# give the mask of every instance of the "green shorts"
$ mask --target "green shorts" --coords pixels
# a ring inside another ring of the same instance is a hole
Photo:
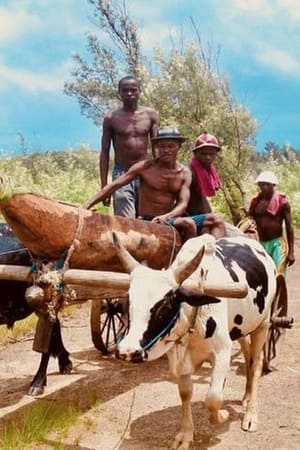
[[[286,271],[286,265],[287,267],[286,261],[288,252],[288,248],[287,243],[284,237],[280,237],[267,241],[260,241],[261,244],[274,261],[277,268],[277,272],[280,274],[285,275]]]

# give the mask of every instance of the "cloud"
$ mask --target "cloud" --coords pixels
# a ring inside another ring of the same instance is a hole
[[[274,11],[274,0],[271,1],[267,0],[231,0],[231,4],[229,8],[234,14],[239,13],[244,13],[268,17],[272,16]]]
[[[31,35],[34,33],[53,35],[55,33],[65,36],[79,36],[84,34],[91,29],[90,25],[86,19],[89,9],[86,4],[81,4],[79,8],[76,0],[39,0],[39,2],[31,0],[10,0],[9,6],[5,7],[0,7],[0,45],[3,46],[9,43],[18,41],[25,35]]]
[[[40,18],[35,14],[31,14],[24,10],[11,8],[0,8],[0,43],[6,43],[9,41],[14,41],[20,38],[24,33],[31,32],[34,30],[40,30],[42,27],[42,22]]]
[[[58,67],[51,71],[48,70],[47,73],[39,73],[21,68],[10,67],[0,63],[0,86],[2,90],[19,89],[33,93],[38,93],[47,92],[52,93],[61,92],[63,88],[63,84],[73,66],[73,62],[69,61],[65,61]]]
[[[300,59],[284,50],[265,45],[260,45],[258,50],[255,55],[258,62],[265,66],[272,67],[284,73],[294,75],[300,75]]]
[[[289,20],[293,22],[299,22],[300,20],[300,16],[299,1],[297,0],[278,0],[278,5],[282,11],[283,12],[287,15]]]

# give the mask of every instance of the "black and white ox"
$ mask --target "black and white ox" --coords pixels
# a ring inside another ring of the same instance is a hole
[[[115,244],[124,267],[130,272],[129,305],[130,325],[128,333],[119,344],[116,356],[120,359],[133,362],[153,360],[167,353],[171,373],[176,377],[182,404],[181,428],[174,441],[173,448],[188,448],[193,439],[193,422],[191,412],[192,385],[191,374],[204,362],[210,362],[212,366],[212,374],[210,386],[205,402],[212,423],[220,424],[228,419],[229,413],[222,408],[224,384],[230,363],[233,340],[240,340],[246,363],[247,382],[243,401],[246,411],[242,421],[242,428],[247,431],[255,431],[258,425],[257,406],[257,385],[262,369],[262,351],[266,338],[269,325],[270,306],[276,294],[276,272],[274,263],[258,242],[245,237],[222,238],[217,241],[210,235],[205,235],[188,240],[183,246],[171,266],[165,270],[153,270],[137,262],[120,243],[118,237],[114,235]]]
[[[42,394],[47,381],[47,369],[50,356],[58,358],[59,369],[60,373],[70,373],[72,369],[72,364],[69,358],[69,353],[64,347],[61,334],[61,327],[58,318],[56,321],[48,325],[49,330],[49,334],[47,346],[49,348],[42,353],[39,367],[31,383],[28,393],[28,395],[35,396]],[[12,328],[14,322],[25,318],[34,312],[26,300],[25,296],[28,286],[28,282],[7,280],[0,280],[0,325],[6,325]],[[0,223],[0,264],[31,266],[31,258],[28,251],[18,239],[14,235],[6,223]]]

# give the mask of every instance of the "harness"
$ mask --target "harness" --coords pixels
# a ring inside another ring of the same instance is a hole
[[[180,303],[178,310],[167,325],[153,338],[145,345],[141,347],[143,351],[147,351],[151,347],[165,334],[168,333],[179,318],[182,307],[182,303]],[[183,344],[182,339],[188,334],[192,335],[195,331],[195,325],[199,308],[199,307],[193,307],[192,316],[189,321],[190,323],[187,329],[182,333],[175,339],[166,339],[167,343],[173,342],[175,344]]]

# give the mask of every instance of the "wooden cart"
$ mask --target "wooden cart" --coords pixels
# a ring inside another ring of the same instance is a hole
[[[111,238],[113,231],[119,234],[122,242],[129,252],[139,261],[147,260],[149,266],[155,269],[169,266],[182,244],[179,234],[174,228],[135,219],[128,219],[116,216],[109,216],[86,210],[76,206],[54,201],[43,196],[15,189],[4,177],[0,177],[0,209],[10,227],[18,238],[31,253],[47,260],[55,261],[67,250],[67,254],[62,268],[64,285],[72,285],[78,299],[84,300],[93,299],[91,311],[91,331],[93,343],[104,355],[113,351],[120,337],[126,332],[128,321],[128,304],[126,296],[129,282],[129,275],[120,273],[122,268]],[[292,319],[287,316],[287,298],[284,278],[279,283],[278,294],[274,300],[267,343],[265,350],[265,367],[269,369],[271,360],[277,356],[276,346],[285,329],[291,327]],[[21,266],[10,272],[18,280],[27,279],[29,268]],[[1,279],[7,279],[7,275],[0,268]],[[120,279],[120,286],[116,288],[116,279]],[[114,281],[112,291],[109,278]],[[112,270],[105,274],[104,270]],[[77,270],[77,278],[73,276]],[[81,269],[68,269],[77,267]]]

